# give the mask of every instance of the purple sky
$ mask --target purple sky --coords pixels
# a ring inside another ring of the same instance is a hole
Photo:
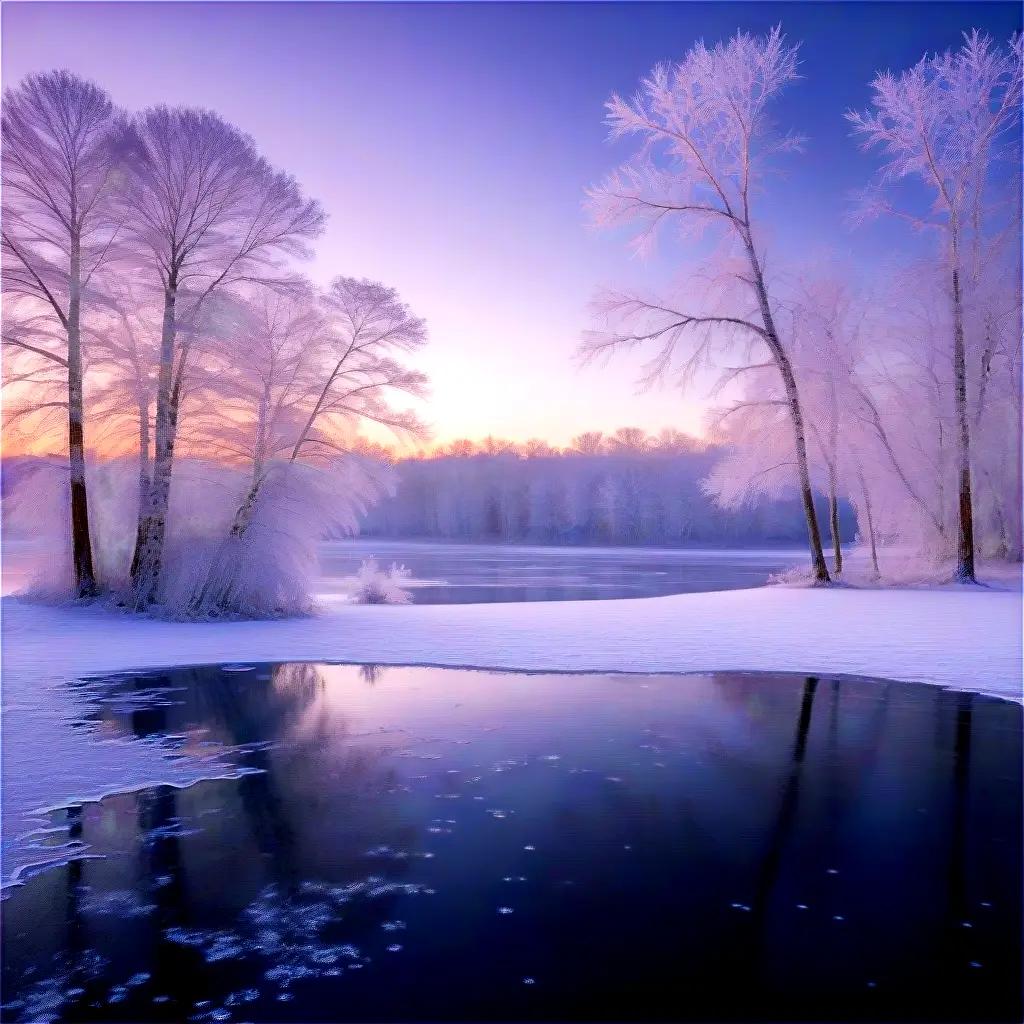
[[[777,119],[811,137],[808,153],[795,159],[785,180],[772,183],[772,237],[780,258],[811,257],[829,248],[846,254],[867,273],[896,248],[913,244],[899,229],[881,225],[851,233],[842,223],[849,191],[864,184],[874,161],[858,153],[842,119],[844,108],[866,105],[870,75],[881,67],[903,68],[927,51],[956,44],[961,30],[977,25],[1004,39],[1021,24],[1019,4],[720,3],[606,4],[3,3],[3,85],[28,72],[62,66],[94,79],[129,109],[159,102],[209,106],[253,135],[267,158],[292,172],[330,213],[330,224],[309,274],[322,283],[338,273],[372,277],[393,285],[430,326],[431,344],[419,361],[434,383],[426,414],[441,441],[490,433],[520,439],[538,435],[561,444],[577,431],[629,425],[700,430],[708,380],[686,395],[666,391],[637,395],[632,384],[639,358],[580,371],[571,360],[581,331],[590,324],[586,302],[600,284],[656,284],[669,280],[686,254],[670,243],[646,263],[628,256],[621,237],[594,233],[584,225],[582,190],[623,159],[629,147],[605,141],[602,103],[613,90],[630,91],[655,61],[679,57],[698,36],[716,40],[740,27],[760,31],[780,20],[791,39],[801,40],[804,77],[780,103]]]

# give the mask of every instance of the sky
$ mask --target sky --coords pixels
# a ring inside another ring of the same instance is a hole
[[[686,393],[670,389],[637,393],[639,355],[581,369],[573,357],[583,330],[595,324],[587,303],[602,286],[660,287],[676,279],[693,254],[671,237],[646,261],[629,254],[625,235],[590,229],[582,205],[584,189],[625,160],[632,147],[607,141],[603,104],[612,92],[630,93],[656,62],[680,58],[699,37],[711,42],[742,29],[760,32],[780,22],[791,41],[801,41],[801,75],[776,106],[777,123],[809,137],[805,154],[786,160],[786,176],[770,181],[771,201],[765,205],[771,259],[806,263],[836,252],[867,273],[915,242],[895,223],[851,229],[846,221],[852,191],[866,184],[876,163],[850,137],[842,112],[867,105],[875,71],[908,67],[926,52],[956,46],[963,30],[978,26],[1002,41],[1021,26],[1021,6],[1013,3],[234,3],[48,3],[8,0],[2,4],[2,79],[6,88],[29,72],[65,67],[96,81],[129,110],[160,102],[210,107],[251,134],[269,160],[294,174],[331,216],[308,273],[321,284],[340,274],[377,279],[395,287],[430,329],[430,345],[415,361],[432,379],[432,394],[423,412],[440,444],[458,437],[542,438],[560,445],[582,430],[634,426],[702,431],[712,377],[702,375]]]

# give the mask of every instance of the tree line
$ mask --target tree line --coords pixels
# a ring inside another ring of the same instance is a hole
[[[480,443],[460,439],[417,457],[395,460],[395,489],[364,512],[359,529],[362,535],[508,543],[626,545],[751,544],[800,542],[802,514],[796,495],[778,497],[754,496],[739,509],[723,510],[708,492],[708,479],[726,450],[669,429],[654,437],[637,428],[624,428],[607,435],[596,430],[578,435],[563,449],[537,439],[520,444],[491,437]],[[833,524],[839,540],[853,540],[855,525],[850,507],[843,501]],[[828,507],[818,495],[819,512]]]
[[[631,99],[613,95],[606,105],[611,138],[637,140],[636,154],[588,192],[592,222],[602,228],[632,227],[632,246],[642,253],[671,227],[688,239],[711,234],[717,243],[676,293],[608,291],[594,301],[601,323],[582,343],[584,360],[638,347],[650,353],[645,380],[686,385],[699,367],[715,363],[722,371],[723,403],[713,424],[713,435],[730,443],[730,454],[714,469],[708,485],[723,505],[733,507],[751,495],[795,487],[803,507],[813,580],[824,584],[843,569],[838,545],[829,571],[813,494],[816,476],[829,497],[832,522],[843,494],[853,505],[877,574],[879,537],[894,537],[928,563],[951,563],[951,579],[975,582],[977,555],[1021,559],[1021,235],[1020,166],[1022,42],[1016,35],[1003,47],[977,31],[966,33],[960,49],[927,55],[910,69],[876,75],[869,109],[845,113],[853,135],[879,159],[879,169],[851,212],[861,219],[889,217],[931,240],[931,255],[891,270],[883,282],[864,286],[841,260],[819,259],[812,268],[770,264],[765,210],[770,207],[772,175],[802,154],[804,139],[771,123],[774,102],[798,77],[798,51],[777,28],[760,37],[741,32],[712,46],[699,42],[680,60],[656,66]]]

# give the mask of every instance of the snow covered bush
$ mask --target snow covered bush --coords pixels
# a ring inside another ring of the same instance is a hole
[[[242,474],[219,468],[221,478],[227,478],[228,500],[221,500],[207,522],[192,521],[193,528],[174,535],[168,541],[169,558],[160,595],[162,613],[177,618],[266,618],[309,613],[316,607],[312,588],[319,570],[317,544],[326,536],[352,535],[366,506],[390,487],[390,471],[361,461],[347,460],[326,467],[284,462],[270,466],[253,500],[246,504],[252,492],[251,481]],[[177,516],[172,521],[189,521]]]
[[[405,567],[393,563],[388,571],[381,570],[374,558],[362,562],[356,577],[356,587],[353,593],[354,602],[362,604],[405,604],[411,601],[411,593],[402,585],[409,579],[410,573]]]

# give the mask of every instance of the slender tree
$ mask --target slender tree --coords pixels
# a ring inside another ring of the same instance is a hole
[[[777,27],[761,38],[741,32],[711,48],[698,42],[679,63],[658,65],[645,80],[633,101],[614,95],[607,105],[611,137],[638,136],[643,144],[634,159],[588,193],[594,220],[599,226],[639,222],[642,231],[634,244],[641,250],[652,242],[658,226],[671,219],[690,232],[719,227],[735,261],[730,266],[718,255],[715,277],[727,270],[743,296],[722,312],[698,312],[668,300],[645,299],[635,295],[611,295],[598,307],[617,323],[608,331],[592,332],[583,345],[588,356],[619,347],[658,344],[647,379],[669,375],[678,349],[697,345],[687,358],[681,377],[684,383],[717,339],[740,336],[762,344],[782,383],[815,581],[830,582],[811,490],[804,416],[789,348],[779,330],[765,272],[765,255],[755,229],[754,190],[772,156],[800,148],[795,136],[772,137],[768,120],[768,108],[785,86],[797,78],[797,49],[788,45]]]
[[[96,274],[115,252],[119,226],[110,201],[119,182],[117,134],[118,117],[105,91],[65,70],[27,76],[17,87],[5,92],[2,112],[3,254],[3,283],[6,296],[26,299],[33,308],[32,329],[4,330],[4,344],[58,369],[66,381],[66,417],[74,593],[83,598],[93,597],[98,590],[91,541],[85,467],[85,431],[83,397],[83,307]]]

